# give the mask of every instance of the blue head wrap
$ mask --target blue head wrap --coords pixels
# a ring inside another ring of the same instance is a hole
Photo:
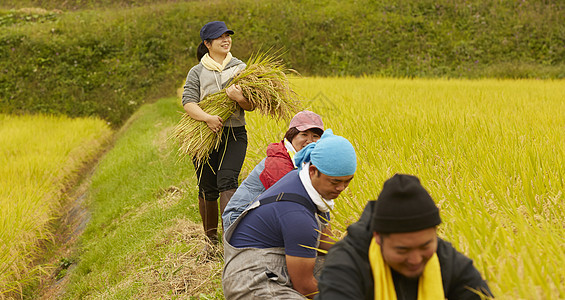
[[[346,139],[340,136],[334,135],[332,129],[327,129],[317,142],[309,144],[296,154],[294,158],[296,164],[300,171],[303,163],[309,162],[325,175],[337,177],[353,175],[355,172],[357,163],[355,151],[351,143]]]

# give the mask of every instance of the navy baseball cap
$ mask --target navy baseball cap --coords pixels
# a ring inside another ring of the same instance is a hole
[[[226,24],[222,21],[213,21],[206,24],[201,28],[200,32],[200,36],[202,41],[210,39],[215,39],[221,36],[225,33],[234,34],[234,31],[231,30],[227,28]]]

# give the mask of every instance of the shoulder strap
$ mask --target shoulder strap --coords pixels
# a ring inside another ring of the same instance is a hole
[[[292,193],[286,193],[282,192],[278,194],[268,197],[265,198],[259,201],[261,206],[262,205],[263,205],[275,202],[282,201],[289,201],[294,202],[300,204],[304,206],[310,211],[314,213],[317,213],[317,207],[309,200],[303,196],[298,194]]]

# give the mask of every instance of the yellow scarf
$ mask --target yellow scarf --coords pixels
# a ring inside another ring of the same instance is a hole
[[[397,298],[390,268],[384,261],[381,252],[381,248],[373,237],[369,249],[369,259],[371,266],[374,279],[374,300],[396,300]],[[419,279],[418,286],[418,300],[430,300],[445,299],[443,289],[440,266],[437,254],[434,253],[432,257],[427,263],[422,274]]]
[[[207,53],[202,57],[201,61],[204,67],[209,70],[214,71],[222,72],[227,65],[231,60],[232,56],[231,52],[228,52],[225,59],[223,60],[222,64],[220,64],[214,60],[209,56],[209,53]]]

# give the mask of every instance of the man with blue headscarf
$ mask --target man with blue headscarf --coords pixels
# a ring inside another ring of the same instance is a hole
[[[295,159],[298,169],[290,172],[266,191],[229,227],[224,236],[224,256],[225,262],[222,281],[225,299],[304,299],[304,296],[312,298],[317,289],[317,281],[314,277],[314,270],[320,239],[323,220],[328,218],[328,213],[333,207],[333,201],[349,184],[353,178],[357,166],[355,150],[347,139],[333,134],[332,129],[327,129],[317,143],[311,143],[296,154]]]

